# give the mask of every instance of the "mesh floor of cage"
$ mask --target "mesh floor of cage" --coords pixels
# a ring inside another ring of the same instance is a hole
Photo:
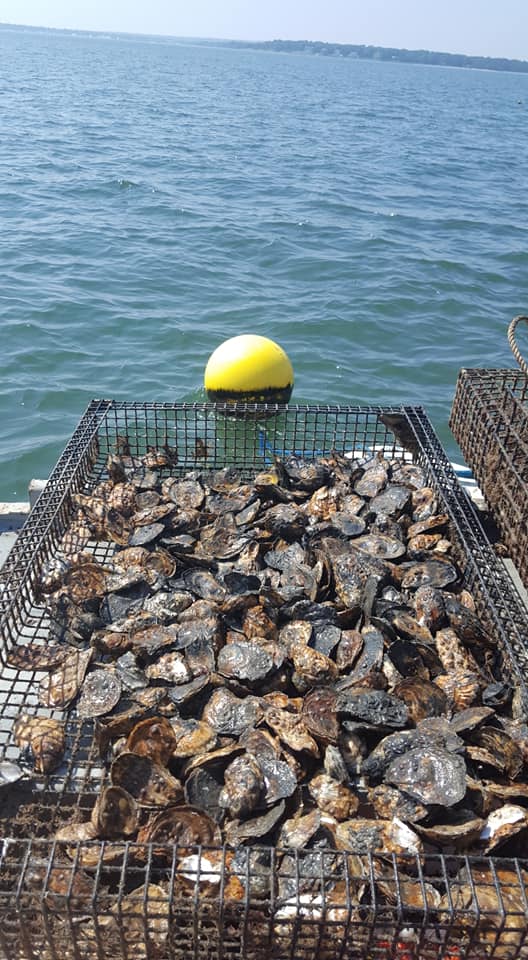
[[[57,465],[2,572],[0,608],[2,614],[0,736],[1,758],[18,761],[20,751],[12,743],[12,725],[20,712],[64,718],[62,711],[45,710],[38,704],[38,684],[43,674],[12,669],[5,660],[12,646],[34,640],[47,643],[50,627],[46,606],[39,600],[38,584],[41,568],[55,553],[73,513],[72,493],[89,491],[107,476],[107,456],[125,441],[131,456],[143,454],[151,447],[167,447],[172,453],[171,475],[184,476],[191,470],[205,472],[233,466],[247,478],[273,465],[275,457],[294,455],[311,459],[335,451],[365,458],[382,449],[387,457],[404,457],[421,465],[450,520],[451,538],[468,587],[474,593],[478,612],[495,636],[507,664],[523,686],[528,664],[526,613],[517,592],[488,542],[474,510],[459,485],[423,409],[412,407],[280,407],[241,405],[229,410],[207,405],[92,402]],[[314,895],[302,893],[295,874],[291,896],[280,900],[287,915],[277,914],[273,883],[254,907],[247,888],[243,889],[243,921],[224,916],[225,871],[210,881],[211,905],[191,869],[191,897],[185,897],[180,910],[173,885],[175,865],[159,868],[151,850],[142,854],[139,865],[127,848],[115,864],[99,848],[95,878],[107,900],[110,927],[133,878],[144,884],[161,882],[170,901],[171,937],[149,947],[148,956],[234,956],[315,958],[333,949],[333,956],[393,956],[409,918],[398,891],[398,869],[389,885],[397,907],[378,909],[376,886],[360,911],[349,882],[343,892],[345,908],[326,903],[324,885]],[[58,895],[52,863],[58,851],[51,838],[62,823],[87,820],[107,775],[96,745],[93,721],[80,722],[72,710],[66,717],[67,750],[63,766],[48,776],[34,776],[3,793],[1,833],[11,839],[4,848],[2,900],[17,932],[5,956],[23,955],[43,951],[62,957],[65,930],[76,945],[73,955],[103,956],[104,928],[94,929],[94,888],[82,894],[82,906],[92,918],[92,930],[72,918],[72,867],[61,853],[59,861],[71,885]],[[472,878],[476,864],[465,862],[474,891],[468,915],[454,915],[456,901],[450,898],[450,877],[457,877],[465,864],[436,858],[436,868],[442,870],[447,913],[444,927],[432,913],[431,933],[418,947],[415,935],[408,950],[422,956],[448,956],[448,944],[462,942],[467,956],[517,956],[525,949],[516,926],[511,932],[509,917],[482,940],[482,911]],[[149,917],[156,916],[156,894],[145,894],[137,935],[149,946]],[[34,939],[28,926],[26,951],[20,940],[20,923],[28,902],[37,917]],[[36,877],[33,894],[20,879],[38,852],[43,872]],[[114,955],[127,956],[133,949],[119,922]],[[103,563],[115,549],[109,542],[93,542],[92,553]],[[172,941],[174,923],[189,927],[186,947]],[[380,420],[382,413],[400,417],[397,435]],[[417,911],[423,933],[428,915],[427,894]],[[490,907],[495,918],[502,908],[501,894]],[[373,868],[369,862],[366,877],[373,883]],[[250,856],[245,872],[257,870]],[[208,860],[200,872],[212,871]],[[490,883],[501,885],[494,872]],[[97,915],[105,912],[98,901]]]

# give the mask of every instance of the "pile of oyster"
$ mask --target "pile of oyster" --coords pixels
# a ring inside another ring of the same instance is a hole
[[[512,678],[504,679],[494,639],[482,625],[452,554],[448,519],[419,465],[401,460],[355,459],[335,454],[309,461],[290,455],[248,481],[234,469],[175,476],[174,451],[153,448],[142,458],[132,456],[124,437],[107,463],[108,478],[87,493],[74,495],[75,516],[54,559],[43,570],[40,587],[52,622],[48,646],[20,645],[9,654],[12,667],[46,672],[39,691],[40,705],[94,722],[98,747],[108,770],[108,784],[97,799],[90,821],[63,826],[56,837],[64,842],[105,838],[107,858],[112,856],[112,841],[180,845],[274,845],[285,848],[421,855],[427,851],[484,853],[525,849],[528,835],[528,733]],[[64,724],[56,719],[23,715],[15,722],[14,741],[32,758],[37,773],[48,774],[62,765],[65,748]],[[82,866],[97,866],[99,850],[87,846]],[[440,891],[416,892],[441,904]],[[96,541],[114,545],[105,554]],[[188,876],[195,876],[189,852]]]

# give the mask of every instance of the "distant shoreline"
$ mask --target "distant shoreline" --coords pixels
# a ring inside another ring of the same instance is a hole
[[[282,40],[262,41],[209,40],[199,41],[234,48],[264,50],[287,53],[301,53],[315,55],[379,61],[386,61],[492,70],[498,71],[528,73],[528,61],[503,58],[476,56],[421,50],[412,50],[365,45],[330,43],[318,41],[286,41]]]
[[[214,38],[180,37],[172,35],[131,33],[124,31],[101,31],[66,28],[57,28],[32,25],[13,24],[0,21],[0,28],[7,28],[19,30],[39,30],[68,34],[86,34],[91,36],[120,37],[148,37],[167,42],[174,41],[181,43],[221,46],[235,49],[250,49],[277,52],[380,61],[398,62],[489,70],[520,73],[528,73],[528,61],[515,59],[449,53],[426,50],[412,50],[360,44],[335,43],[319,41],[287,40],[251,41]]]

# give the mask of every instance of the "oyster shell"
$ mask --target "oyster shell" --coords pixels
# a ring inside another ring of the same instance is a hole
[[[386,782],[397,787],[424,804],[435,804],[448,807],[452,806],[463,799],[466,791],[466,768],[463,758],[431,743],[430,747],[419,747],[411,750],[398,757],[391,762],[385,774]]]
[[[421,854],[424,846],[417,834],[408,826],[396,818],[392,820],[385,819],[375,820],[355,818],[338,824],[335,831],[336,845],[338,849],[349,851],[356,854],[380,853],[389,854],[393,853],[397,855]]]
[[[247,729],[254,726],[262,716],[262,708],[258,698],[250,696],[244,699],[240,699],[225,688],[222,688],[214,691],[203,711],[202,718],[219,734],[238,737]]]
[[[168,804],[180,802],[184,793],[180,781],[174,777],[163,767],[153,762],[150,758],[129,752],[123,752],[113,761],[111,769],[111,780],[113,786],[122,787],[135,799],[139,806],[154,807],[164,807]]]
[[[25,713],[19,716],[13,727],[13,736],[15,744],[22,749],[29,748],[34,764],[34,768],[37,773],[48,774],[59,766],[63,759],[65,751],[65,733],[64,724],[56,720],[45,717],[32,717]],[[13,782],[8,776],[9,782]]]
[[[140,829],[137,839],[139,843],[159,843],[176,846],[184,849],[201,845],[206,846],[218,845],[222,839],[218,825],[203,811],[186,805],[170,806],[156,815],[150,822]],[[171,852],[162,848],[159,853],[172,859]]]
[[[302,720],[311,735],[324,743],[337,744],[339,732],[339,726],[337,718],[337,702],[336,693],[329,687],[322,687],[311,690],[303,699],[302,714]]]
[[[406,704],[395,696],[382,690],[352,690],[343,691],[338,694],[336,707],[338,713],[349,715],[358,720],[381,727],[398,728],[404,727],[407,723],[409,718],[409,711]]]
[[[429,816],[429,808],[425,805],[402,791],[384,784],[380,784],[369,791],[369,800],[377,814],[382,819],[388,817],[392,819],[396,818],[414,824]]]
[[[488,853],[528,828],[528,810],[515,804],[506,804],[490,813],[480,832],[480,839],[484,845],[484,852]]]
[[[256,759],[249,755],[244,755],[234,759],[227,768],[224,775],[224,787],[219,796],[219,804],[226,808],[230,816],[234,819],[245,819],[259,806],[265,792],[265,782],[263,772]]]
[[[401,585],[404,590],[416,590],[420,587],[427,586],[442,588],[458,582],[459,574],[455,566],[451,563],[447,561],[438,559],[430,559],[425,561],[419,562],[411,565],[411,567],[405,570],[401,581]]]
[[[403,680],[394,686],[393,694],[407,705],[410,719],[415,723],[428,717],[445,715],[448,703],[447,698],[443,691],[435,684],[417,677],[411,677]]]
[[[316,809],[303,816],[297,816],[283,823],[278,843],[279,847],[298,849],[301,850],[305,848],[308,843],[319,829],[322,821],[322,815],[320,810]]]
[[[236,820],[226,823],[225,828],[225,835],[227,843],[235,847],[249,840],[256,839],[261,840],[275,828],[281,820],[284,814],[286,807],[285,801],[281,800],[267,812],[258,816],[242,821]]]
[[[169,721],[163,716],[155,716],[138,722],[129,733],[126,744],[127,751],[138,756],[146,757],[161,766],[166,766],[177,745],[177,738]]]
[[[95,670],[87,676],[83,684],[77,705],[77,714],[81,719],[93,718],[110,712],[116,705],[121,697],[122,687],[121,679],[115,670],[111,669]]]
[[[14,762],[8,760],[0,761],[0,790],[8,787],[22,779],[24,775],[23,770]]]
[[[96,832],[96,836],[102,839],[115,839],[131,837],[136,832],[138,824],[138,813],[136,801],[124,788],[116,786],[110,786],[104,788],[97,801],[92,813],[91,822]]]
[[[17,670],[38,671],[51,671],[63,661],[67,655],[67,650],[62,646],[58,644],[53,644],[43,645],[34,643],[16,645],[7,653],[7,664]]]
[[[353,791],[325,774],[321,774],[311,779],[308,785],[309,792],[320,810],[328,814],[338,821],[350,820],[358,810],[359,804],[359,798]]]
[[[39,701],[43,706],[60,709],[66,707],[74,700],[82,686],[93,652],[92,650],[82,651],[72,650],[55,670],[41,681],[39,689]]]
[[[319,757],[319,748],[316,741],[310,734],[306,726],[300,717],[285,710],[272,707],[265,708],[264,719],[266,724],[279,738],[282,742],[295,751],[304,751],[315,757]]]
[[[372,578],[379,587],[383,585],[389,580],[390,570],[383,560],[371,556],[360,550],[352,550],[348,553],[340,555],[333,559],[332,564],[337,596],[343,605],[350,608],[361,608],[363,603],[367,581]]]
[[[217,661],[217,668],[219,673],[225,676],[234,678],[242,682],[253,683],[264,680],[274,667],[273,657],[262,647],[254,643],[244,642],[233,642],[225,645],[219,653]]]
[[[171,755],[176,758],[186,758],[205,754],[215,749],[218,740],[216,731],[205,721],[198,721],[191,718],[184,720],[177,718],[171,721],[172,728],[176,738],[176,742]]]

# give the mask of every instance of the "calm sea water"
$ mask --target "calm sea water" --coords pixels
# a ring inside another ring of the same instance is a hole
[[[25,499],[28,480],[48,473],[89,400],[94,397],[145,400],[202,399],[203,369],[212,350],[227,337],[248,331],[270,336],[287,349],[296,373],[296,402],[408,403],[424,405],[451,457],[458,453],[447,425],[458,370],[463,366],[515,366],[505,335],[510,317],[528,309],[528,76],[222,49],[147,38],[92,36],[5,28],[0,28],[0,203],[2,283],[0,290],[0,499]]]

